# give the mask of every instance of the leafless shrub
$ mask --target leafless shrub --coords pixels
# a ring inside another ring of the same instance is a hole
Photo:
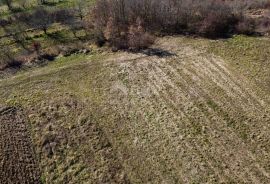
[[[126,49],[128,48],[127,41],[127,31],[124,29],[127,29],[121,26],[121,25],[116,23],[114,19],[111,16],[108,21],[104,32],[104,36],[105,38],[110,44],[114,49]]]
[[[138,19],[136,24],[129,27],[128,34],[128,46],[131,50],[135,50],[142,49],[146,48],[153,44],[155,39],[153,36],[146,32],[145,31],[143,27],[142,28],[142,23],[140,19]]]
[[[239,17],[235,16],[232,12],[231,8],[225,4],[221,2],[215,2],[205,7],[207,9],[203,10],[207,12],[202,17],[201,27],[199,29],[199,33],[208,37],[221,37],[226,36],[231,33],[232,33],[234,28],[238,21]]]
[[[243,14],[242,12],[246,5],[238,3],[238,6],[233,6],[232,2],[220,0],[207,0],[203,1],[199,0],[183,0],[179,1],[175,0],[98,0],[96,6],[92,12],[93,14],[92,19],[95,30],[97,30],[100,39],[102,34],[113,46],[116,43],[122,47],[126,48],[134,44],[126,43],[122,40],[128,40],[128,37],[132,37],[128,32],[131,28],[133,32],[136,32],[134,26],[139,17],[142,23],[141,25],[147,34],[132,34],[133,36],[133,42],[140,43],[135,41],[134,36],[135,35],[142,38],[138,39],[139,40],[150,36],[141,36],[151,33],[171,34],[180,33],[198,34],[203,36],[212,37],[224,37],[235,32],[239,21]]]
[[[41,51],[40,50],[39,58],[40,60],[44,59],[49,61],[53,61],[55,58],[56,57],[59,55],[60,51],[58,47],[48,47],[50,48],[46,48]]]
[[[55,11],[55,21],[64,25],[68,26],[70,30],[77,39],[77,34],[76,34],[78,30],[80,30],[84,28],[83,25],[83,21],[79,18],[77,17],[75,12],[74,9],[61,9],[63,10],[59,10]]]
[[[14,54],[11,50],[7,45],[2,45],[0,48],[0,70],[2,70],[6,68],[15,67],[20,67],[22,63],[19,61],[15,59]]]
[[[41,43],[37,41],[35,41],[32,43],[32,47],[36,54],[39,54],[41,49]]]
[[[269,35],[270,31],[270,18],[268,17],[262,17],[256,20],[256,31],[262,34],[266,34]]]
[[[255,21],[252,19],[243,17],[238,23],[236,26],[236,32],[240,34],[244,34],[249,35],[254,34],[256,26]]]

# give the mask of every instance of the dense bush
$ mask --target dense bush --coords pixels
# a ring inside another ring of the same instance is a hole
[[[2,70],[6,68],[14,67],[18,67],[21,66],[22,63],[19,61],[15,59],[14,54],[6,45],[1,45],[0,50],[0,70]]]
[[[134,50],[143,49],[148,47],[154,43],[154,37],[145,31],[141,24],[141,23],[140,19],[138,19],[136,24],[129,27],[128,33],[128,37],[127,42],[128,40],[128,45],[129,49]]]

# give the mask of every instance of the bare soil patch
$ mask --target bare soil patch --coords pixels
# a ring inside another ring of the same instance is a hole
[[[0,184],[24,184],[31,183],[36,184],[40,183],[40,174],[39,169],[29,132],[28,131],[28,125],[22,111],[13,107],[4,107],[0,109],[0,171]]]

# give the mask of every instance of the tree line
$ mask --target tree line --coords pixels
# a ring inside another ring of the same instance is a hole
[[[25,42],[28,30],[41,30],[46,35],[50,26],[55,23],[59,23],[69,28],[75,38],[78,30],[83,30],[93,36],[88,38],[94,41],[97,45],[101,46],[105,44],[111,46],[113,50],[123,49],[136,50],[147,48],[154,43],[156,36],[178,34],[193,35],[211,38],[227,37],[233,34],[246,34],[248,35],[256,33],[256,28],[259,24],[244,13],[249,9],[270,7],[269,0],[241,0],[243,1],[235,0],[97,0],[95,6],[88,6],[85,0],[77,0],[74,7],[48,9],[44,4],[51,2],[46,0],[38,0],[38,5],[33,10],[14,13],[7,18],[0,19],[0,25],[4,31],[6,36],[12,37],[19,46],[27,50],[28,48]],[[13,0],[1,0],[2,4],[6,4],[12,12]],[[263,25],[270,25],[270,20],[264,20]],[[23,1],[18,2],[23,3]]]

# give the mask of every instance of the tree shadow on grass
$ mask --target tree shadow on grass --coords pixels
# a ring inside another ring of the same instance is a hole
[[[177,56],[176,54],[169,51],[158,48],[149,48],[147,49],[135,51],[130,51],[133,53],[139,53],[143,54],[147,56],[156,56],[160,58],[175,56]]]

